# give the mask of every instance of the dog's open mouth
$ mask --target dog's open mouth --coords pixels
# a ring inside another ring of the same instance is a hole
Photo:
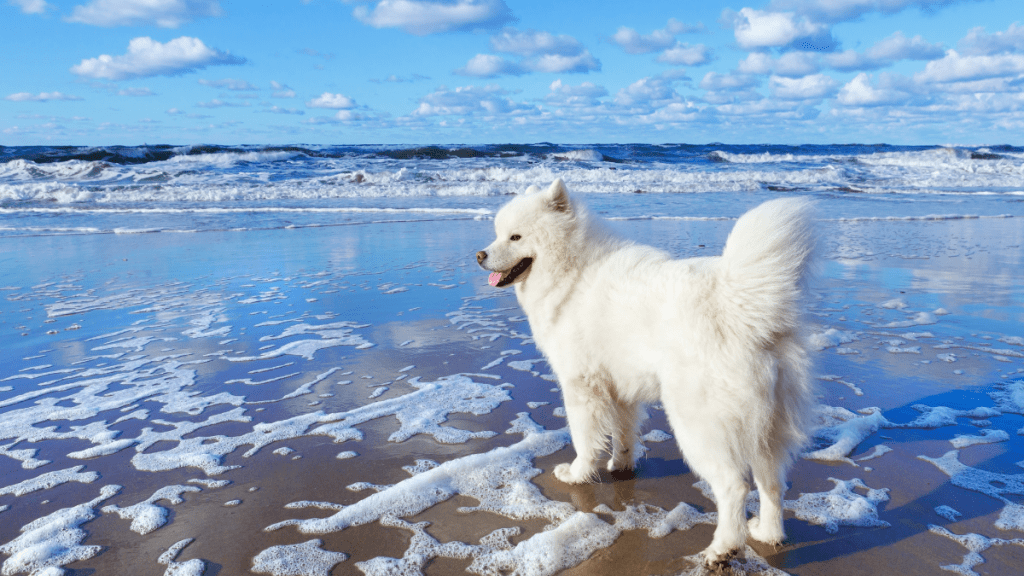
[[[488,281],[491,286],[498,287],[504,287],[512,283],[518,277],[529,268],[532,263],[532,258],[524,258],[507,271],[501,272],[492,272],[489,276]]]

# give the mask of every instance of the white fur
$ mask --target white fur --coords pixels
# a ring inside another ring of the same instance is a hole
[[[740,217],[729,237],[722,256],[678,260],[663,251],[616,238],[569,195],[560,179],[545,190],[533,187],[501,209],[495,219],[497,239],[477,256],[482,268],[505,272],[525,257],[534,258],[531,267],[514,281],[518,300],[527,315],[534,338],[559,379],[576,455],[574,462],[555,467],[555,477],[570,484],[595,480],[600,453],[610,449],[609,469],[632,469],[638,456],[639,430],[645,404],[661,401],[681,450],[692,470],[711,484],[720,514],[717,529],[704,557],[708,566],[721,566],[744,545],[748,533],[759,541],[777,544],[783,540],[782,501],[788,469],[806,441],[814,390],[808,374],[809,360],[801,325],[801,303],[816,244],[810,202],[793,198],[768,201]],[[744,506],[751,476],[760,493],[760,514],[747,522]]]

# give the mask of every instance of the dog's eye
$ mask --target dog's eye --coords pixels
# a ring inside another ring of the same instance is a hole
[[[510,237],[510,241],[517,241],[521,239],[521,236],[517,234],[515,234]]]

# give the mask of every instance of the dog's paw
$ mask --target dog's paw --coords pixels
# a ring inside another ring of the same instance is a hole
[[[557,465],[553,472],[555,477],[562,482],[569,484],[581,484],[590,482],[592,474],[588,474],[578,473],[574,471],[574,466],[567,463]]]
[[[704,566],[708,569],[716,573],[721,573],[728,569],[730,560],[737,556],[739,549],[733,549],[723,552],[713,551],[711,546],[702,552]]]
[[[627,473],[632,471],[636,465],[635,460],[631,451],[626,451],[615,454],[608,462],[607,469],[610,472],[620,472]]]
[[[760,517],[754,517],[748,520],[748,528],[750,536],[757,541],[775,546],[781,545],[785,539],[785,534],[781,526],[777,524],[769,522],[762,525],[760,521]]]

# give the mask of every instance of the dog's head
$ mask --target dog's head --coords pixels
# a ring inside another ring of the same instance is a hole
[[[565,224],[571,217],[573,206],[562,179],[557,179],[545,191],[536,186],[529,187],[524,194],[516,197],[499,211],[495,219],[496,239],[485,249],[476,253],[477,261],[482,268],[491,271],[488,282],[494,287],[505,287],[526,279],[535,260],[542,257],[550,243],[563,240]]]

